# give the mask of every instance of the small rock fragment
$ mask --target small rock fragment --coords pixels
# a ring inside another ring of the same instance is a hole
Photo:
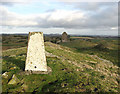
[[[2,77],[7,78],[8,78],[8,72],[6,72],[2,74]]]
[[[9,82],[8,84],[16,84],[20,82],[20,81],[15,75],[15,73],[12,77],[12,78]]]

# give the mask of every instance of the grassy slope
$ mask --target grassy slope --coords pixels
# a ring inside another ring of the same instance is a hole
[[[120,53],[120,49],[118,44],[118,40],[117,39],[107,38],[109,39],[104,38],[100,38],[98,39],[94,39],[90,41],[80,40],[75,40],[70,42],[64,43],[59,44],[65,46],[72,48],[74,48],[76,52],[81,53],[89,54],[93,55],[97,55],[102,58],[109,60],[115,64],[119,66],[120,66],[120,62],[119,62],[118,58],[120,58],[120,56],[117,54]],[[105,47],[109,48],[107,49],[103,50],[105,49],[93,48],[97,45],[100,44],[100,43],[104,45],[105,45]]]
[[[47,42],[46,44],[45,42],[46,51],[53,54],[57,56],[58,57],[47,57],[47,63],[52,69],[53,70],[51,74],[34,74],[30,75],[18,74],[22,71],[24,71],[24,68],[26,56],[26,47],[16,49],[12,49],[4,51],[3,54],[3,63],[2,67],[3,73],[7,71],[9,76],[7,77],[9,78],[3,78],[2,80],[3,88],[3,92],[87,92],[117,92],[118,90],[118,76],[117,71],[118,67],[112,64],[111,62],[102,60],[97,57],[94,54],[93,56],[91,55],[79,53],[75,52],[73,49],[54,44]],[[17,74],[16,75],[20,81],[21,82],[16,85],[8,85],[8,83],[11,78],[13,74]]]

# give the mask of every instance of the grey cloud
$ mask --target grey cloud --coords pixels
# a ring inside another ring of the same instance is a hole
[[[12,6],[19,3],[22,3],[23,1],[20,2],[19,0],[1,0],[0,3],[1,5],[8,6]]]
[[[10,6],[12,6],[14,4],[10,2],[0,2],[1,5]]]
[[[66,5],[71,6],[76,9],[76,8],[81,10],[90,11],[99,11],[100,9],[107,8],[113,6],[115,6],[119,3],[115,2],[62,2]]]
[[[113,10],[105,10],[99,13],[94,14],[96,15],[92,15],[86,14],[85,17],[86,15],[86,19],[76,19],[69,22],[65,20],[60,20],[62,19],[55,21],[51,21],[47,20],[50,18],[48,16],[47,18],[37,21],[38,22],[38,26],[47,28],[51,27],[55,27],[68,28],[75,28],[79,29],[83,28],[81,29],[86,28],[84,29],[88,28],[92,28],[90,29],[97,28],[102,28],[100,29],[105,28],[117,27],[117,19],[118,21],[117,17],[117,13]]]
[[[98,7],[102,7],[97,9],[99,9],[98,11],[94,11],[90,9],[93,12],[87,12],[85,11],[83,16],[85,17],[81,18],[79,17],[77,18],[73,17],[72,20],[68,21],[69,17],[69,16],[66,18],[60,18],[56,20],[50,18],[53,16],[54,19],[54,13],[58,12],[57,11],[57,9],[55,10],[49,11],[51,12],[46,12],[47,14],[42,17],[41,18],[41,14],[36,16],[37,15],[33,15],[32,17],[19,16],[17,13],[17,15],[14,13],[8,12],[10,11],[4,10],[2,11],[3,15],[2,20],[3,18],[3,25],[11,26],[26,27],[31,27],[48,28],[59,28],[76,29],[102,29],[100,30],[105,29],[110,29],[112,27],[117,27],[118,15],[117,6],[113,4],[112,6],[111,2],[109,6],[107,4],[109,3],[104,3],[103,5],[99,4]],[[81,11],[82,10],[78,10],[74,12],[73,11],[73,14],[78,15]],[[65,15],[60,13],[59,15],[58,13],[58,17],[60,15]],[[105,4],[107,6],[105,9]],[[68,15],[72,15],[72,13],[70,14]],[[94,8],[97,7],[96,5]],[[104,7],[103,9],[100,8]],[[16,25],[14,24],[19,23]],[[17,23],[12,23],[15,22]],[[86,5],[85,7],[87,7]]]
[[[106,28],[117,27],[118,19],[118,13],[117,8],[118,10],[117,3],[112,3],[114,2],[110,3],[109,2],[105,3],[86,3],[88,4],[84,3],[85,4],[81,3],[78,3],[78,5],[83,5],[78,8],[81,8],[81,10],[84,9],[92,12],[88,12],[85,14],[86,18],[87,19],[81,19],[73,20],[70,22],[65,21],[67,20],[61,20],[61,19],[57,21],[51,21],[51,22],[46,19],[48,18],[44,19],[42,26],[45,27],[57,27],[72,28],[92,28],[90,29],[95,28]],[[88,6],[83,6],[86,4]],[[39,22],[38,23],[39,25]],[[41,27],[41,24],[40,25]]]
[[[13,6],[19,4],[29,4],[40,0],[0,0],[0,4],[4,6]]]

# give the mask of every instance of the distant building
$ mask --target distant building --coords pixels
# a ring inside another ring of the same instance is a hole
[[[67,42],[68,40],[68,36],[66,32],[63,32],[62,35],[62,42]]]

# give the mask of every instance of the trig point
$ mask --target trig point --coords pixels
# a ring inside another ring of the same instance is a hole
[[[41,71],[45,71],[43,72],[47,71],[47,66],[45,53],[44,42],[43,37],[43,33],[41,32],[29,32],[28,43],[27,56],[26,60],[25,71],[30,71],[35,72],[39,71],[37,72]]]

